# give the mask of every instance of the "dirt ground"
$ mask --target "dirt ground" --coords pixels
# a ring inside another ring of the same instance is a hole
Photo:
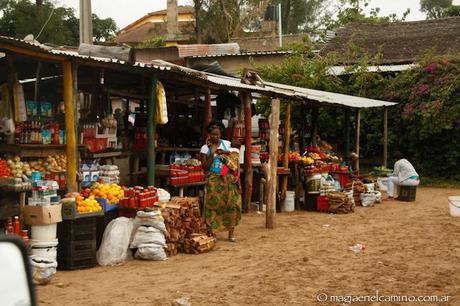
[[[266,230],[264,214],[246,214],[237,230],[238,243],[234,244],[226,241],[224,235],[220,236],[216,249],[211,253],[199,255],[179,255],[162,262],[131,261],[121,266],[113,267],[100,267],[72,272],[58,271],[51,284],[38,288],[38,300],[41,305],[171,305],[172,301],[183,296],[189,297],[192,305],[339,305],[339,303],[318,303],[317,298],[318,294],[336,295],[377,295],[398,295],[419,296],[450,295],[448,303],[423,303],[423,305],[460,305],[460,275],[457,265],[460,261],[460,220],[449,216],[447,197],[451,195],[460,195],[460,190],[450,189],[418,188],[417,202],[409,203],[393,201],[366,208],[359,207],[354,214],[344,215],[304,212],[276,214],[276,230]],[[409,303],[374,303],[367,301],[358,305],[421,305],[421,302]],[[354,253],[347,248],[357,243],[363,243],[366,247],[362,253]]]

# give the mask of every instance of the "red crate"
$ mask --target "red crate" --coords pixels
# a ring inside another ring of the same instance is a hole
[[[318,196],[317,199],[317,211],[322,212],[328,212],[329,208],[328,196]]]

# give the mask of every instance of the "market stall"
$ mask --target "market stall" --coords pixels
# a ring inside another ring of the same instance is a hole
[[[37,255],[49,254],[52,261],[45,261],[38,255],[36,267],[75,269],[95,266],[98,243],[104,249],[118,230],[125,234],[133,224],[118,216],[128,217],[138,222],[134,239],[120,247],[124,256],[129,249],[136,249],[136,257],[146,259],[162,259],[179,251],[199,253],[211,250],[215,242],[205,231],[201,220],[202,194],[198,191],[193,199],[184,197],[186,187],[202,188],[204,179],[203,172],[195,157],[204,138],[204,128],[212,118],[223,119],[219,110],[222,101],[233,101],[239,110],[228,118],[228,138],[245,145],[244,164],[244,197],[247,209],[251,200],[253,163],[251,102],[255,96],[272,97],[272,114],[265,130],[269,157],[267,170],[267,227],[274,227],[275,206],[279,185],[284,193],[285,177],[292,174],[288,167],[277,168],[279,145],[279,98],[317,103],[336,104],[344,98],[343,106],[360,107],[359,103],[347,101],[347,96],[340,95],[332,101],[299,88],[270,83],[254,83],[250,74],[243,80],[204,73],[160,61],[133,64],[112,58],[82,56],[75,50],[57,50],[38,44],[0,37],[0,51],[6,55],[0,62],[0,68],[7,72],[0,81],[6,85],[7,98],[1,97],[13,111],[5,117],[17,127],[12,133],[5,133],[0,149],[5,161],[0,164],[4,185],[19,192],[22,211],[13,213],[19,218],[6,219],[7,232],[23,233],[33,239]],[[314,169],[332,169],[318,152],[321,157],[311,164],[314,155],[301,160]],[[289,120],[285,120],[283,136],[285,146],[289,146]],[[382,101],[365,101],[374,106],[393,105]],[[167,226],[175,235],[167,237],[162,229]],[[5,123],[5,131],[12,131],[10,124]],[[119,113],[113,106],[117,103],[121,105]],[[170,197],[176,191],[180,197]],[[32,233],[20,231],[32,229]]]

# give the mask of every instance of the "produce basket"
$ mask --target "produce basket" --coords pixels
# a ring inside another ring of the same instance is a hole
[[[118,203],[110,204],[107,199],[103,198],[96,198],[97,202],[100,204],[103,209],[103,212],[107,212],[109,211],[116,210],[118,207]]]
[[[72,220],[80,218],[91,217],[104,215],[104,210],[100,211],[101,212],[83,213],[78,213],[77,209],[76,204],[75,202],[67,202],[62,204],[62,219],[65,220]]]

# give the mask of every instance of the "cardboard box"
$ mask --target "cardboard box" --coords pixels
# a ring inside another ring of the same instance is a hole
[[[56,205],[34,206],[25,206],[24,211],[24,219],[26,224],[31,225],[47,225],[57,223],[62,221],[62,204]]]

